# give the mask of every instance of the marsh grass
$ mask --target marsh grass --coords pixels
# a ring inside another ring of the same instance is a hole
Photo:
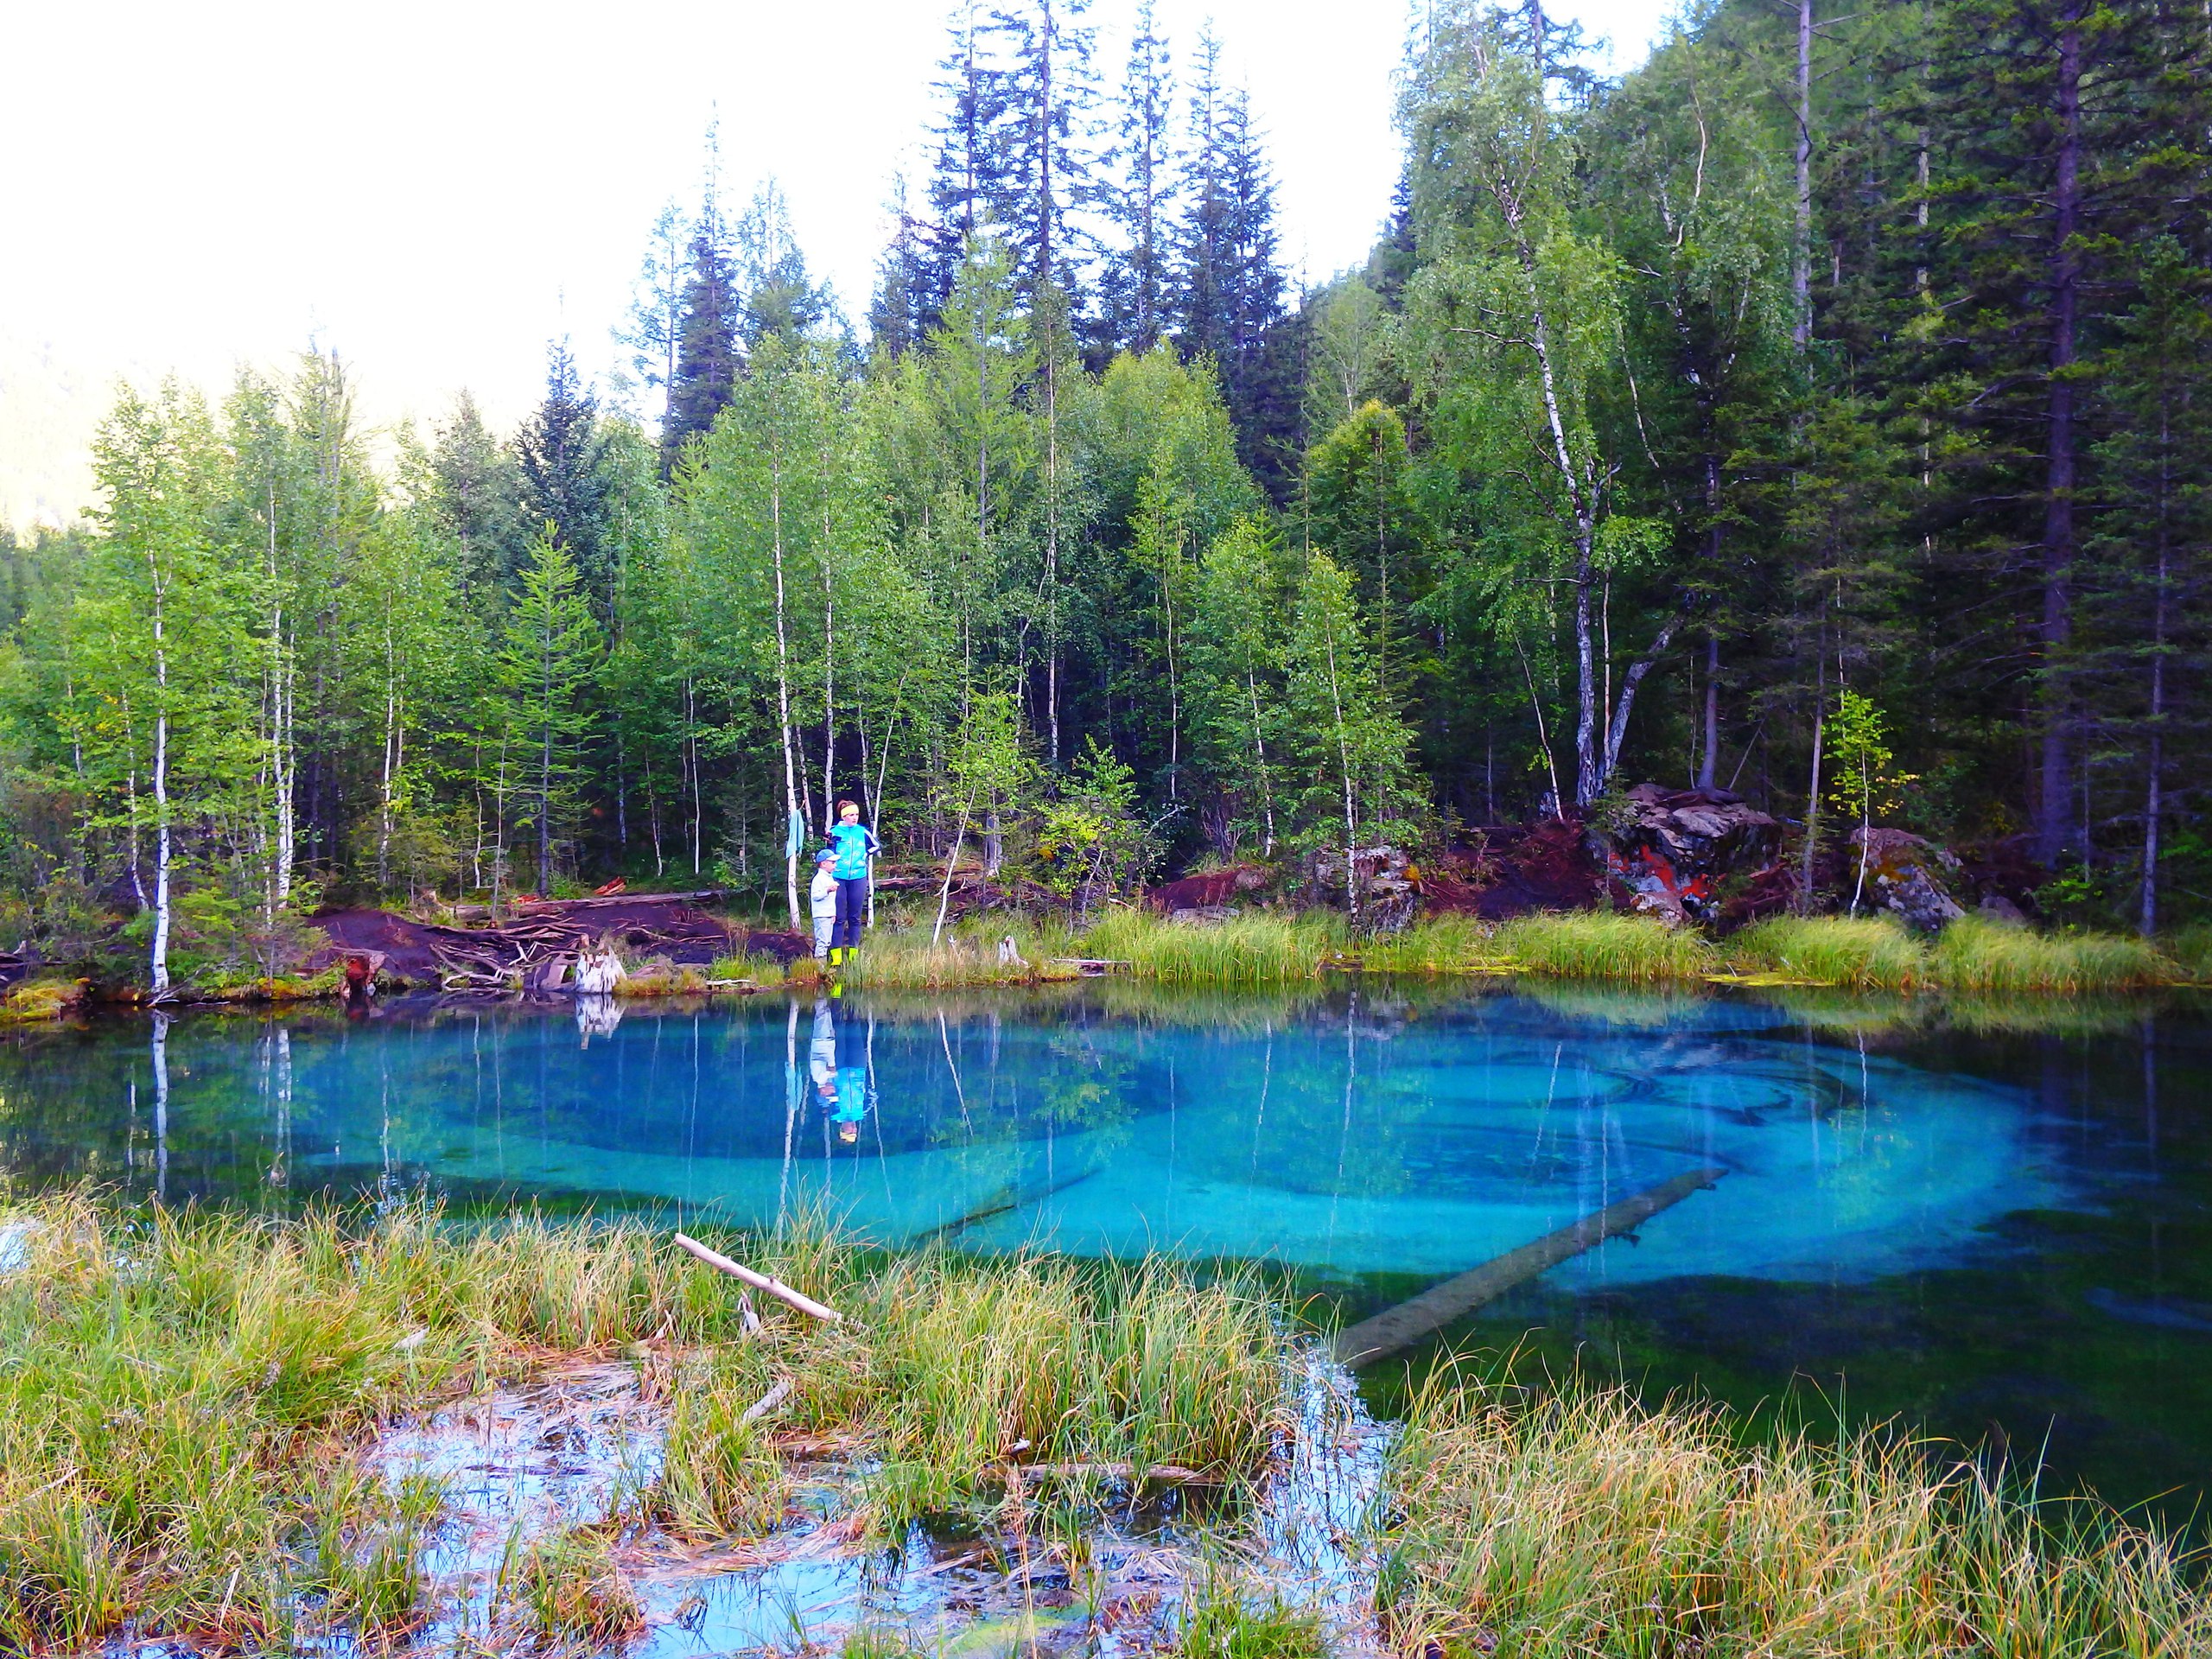
[[[663,1474],[641,1508],[683,1535],[759,1535],[779,1523],[789,1487],[774,1433],[812,1426],[868,1451],[891,1514],[982,1502],[1014,1454],[1074,1462],[1180,1463],[1233,1478],[1257,1471],[1285,1415],[1287,1330],[1256,1284],[1202,1281],[1166,1262],[1126,1266],[887,1255],[807,1215],[775,1236],[721,1235],[729,1251],[849,1312],[847,1323],[823,1328],[770,1301],[759,1334],[747,1336],[732,1281],[704,1269],[646,1224],[517,1217],[471,1229],[422,1207],[285,1220],[112,1207],[64,1194],[0,1213],[21,1224],[26,1260],[0,1289],[0,1643],[85,1647],[130,1623],[134,1634],[257,1647],[287,1639],[297,1608],[360,1630],[405,1630],[423,1611],[422,1547],[437,1516],[437,1489],[367,1474],[358,1455],[385,1420],[560,1362],[660,1342],[680,1356]],[[532,1616],[568,1605],[566,1555],[520,1569]],[[795,1385],[785,1407],[747,1423],[743,1414],[784,1376]]]
[[[2185,976],[2181,966],[2141,938],[2107,934],[2048,934],[1967,916],[1948,925],[1932,952],[1936,976],[1947,988],[1969,992],[2051,992],[2073,993],[2128,990],[2171,983]]]
[[[1313,976],[1327,960],[1345,951],[1351,941],[1342,918],[1332,912],[1292,913],[1269,910],[1243,912],[1220,923],[1194,925],[1174,923],[1145,912],[1117,909],[1099,920],[1083,938],[1085,955],[1126,962],[1135,976],[1167,982],[1265,985]]]
[[[2166,943],[2166,953],[2192,980],[2200,983],[2212,982],[2212,923],[2199,923],[2183,929],[2170,937]]]
[[[1898,923],[1888,918],[1784,917],[1760,920],[1727,939],[1725,949],[1732,965],[1748,972],[1776,974],[1821,984],[1859,989],[1904,990],[1925,985],[1931,976],[1929,949]]]
[[[1531,914],[1510,920],[1498,926],[1491,941],[1499,958],[1531,973],[1561,977],[1599,978],[1642,983],[1696,979],[1713,970],[1719,959],[1709,942],[1690,928],[1671,928],[1649,917],[1596,912]]]
[[[1255,1585],[1220,1560],[1211,1560],[1185,1593],[1176,1651],[1190,1659],[1323,1659],[1331,1649],[1319,1611],[1286,1598],[1280,1585]]]
[[[1942,1467],[1928,1448],[1876,1432],[1829,1447],[1788,1433],[1749,1445],[1718,1409],[1675,1404],[1648,1408],[1624,1392],[1574,1386],[1535,1395],[1438,1373],[1419,1395],[1391,1457],[1389,1478],[1401,1511],[1377,1600],[1402,1649],[1433,1643],[1447,1653],[1508,1652],[1536,1659],[1682,1653],[2104,1655],[2180,1659],[2212,1643],[2202,1560],[2091,1505],[2037,1504],[1966,1465]]]
[[[616,1560],[614,1541],[603,1529],[570,1529],[540,1540],[524,1549],[509,1573],[508,1599],[523,1623],[544,1646],[573,1650],[602,1650],[617,1645],[644,1627],[643,1608]]]

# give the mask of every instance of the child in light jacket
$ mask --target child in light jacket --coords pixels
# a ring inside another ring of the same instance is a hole
[[[813,954],[818,961],[828,959],[837,916],[838,884],[835,873],[836,853],[826,847],[817,853],[809,891],[813,939]]]

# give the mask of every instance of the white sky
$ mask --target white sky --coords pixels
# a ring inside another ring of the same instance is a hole
[[[865,308],[893,173],[915,173],[948,7],[940,0],[818,0],[811,5],[691,0],[620,8],[569,0],[395,0],[323,6],[296,0],[20,0],[0,9],[0,522],[72,518],[89,497],[86,444],[120,376],[147,385],[169,372],[219,389],[241,361],[279,368],[312,338],[348,359],[370,418],[432,417],[466,385],[501,425],[518,418],[541,388],[546,340],[566,332],[586,372],[604,370],[655,212],[670,197],[696,202],[704,127],[718,113],[727,190],[741,201],[760,176],[780,179],[809,259],[856,320]],[[1270,143],[1287,262],[1318,278],[1362,258],[1386,209],[1397,165],[1392,82],[1415,0],[1157,0],[1179,62],[1209,15]],[[1618,67],[1637,60],[1659,23],[1663,0],[1564,0],[1554,8],[1615,39]],[[1135,0],[1094,0],[1102,80],[1117,79]]]

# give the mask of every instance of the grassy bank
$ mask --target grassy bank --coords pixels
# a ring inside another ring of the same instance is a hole
[[[1681,1405],[1651,1410],[1620,1391],[1573,1388],[1534,1397],[1444,1381],[1426,1390],[1392,1456],[1392,1484],[1402,1512],[1383,1593],[1402,1650],[1513,1654],[1522,1659],[1700,1654],[2120,1656],[2167,1659],[2212,1650],[2203,1560],[2091,1503],[2034,1503],[1926,1448],[1876,1432],[1833,1448],[1789,1435],[1747,1447],[1719,1411]]]
[[[405,1629],[424,1611],[420,1552],[436,1516],[435,1494],[385,1482],[355,1456],[382,1420],[578,1354],[622,1352],[673,1371],[668,1472],[639,1497],[639,1515],[688,1534],[756,1535],[782,1519],[786,1477],[774,1433],[837,1437],[877,1462],[865,1499],[875,1522],[996,1503],[1010,1447],[1040,1461],[1145,1467],[1165,1461],[1231,1479],[1257,1470],[1284,1421],[1284,1340],[1274,1310],[1248,1285],[1198,1283],[1166,1262],[1112,1272],[1047,1262],[966,1264],[932,1255],[883,1260],[815,1227],[733,1244],[753,1263],[833,1302],[848,1321],[824,1328],[763,1299],[764,1331],[747,1338],[733,1281],[705,1269],[645,1226],[521,1222],[462,1231],[423,1211],[277,1222],[160,1211],[127,1214],[67,1196],[11,1209],[3,1221],[22,1255],[0,1290],[0,1643],[79,1648],[121,1630],[224,1645],[283,1648],[325,1627]],[[523,1560],[510,1592],[522,1622],[583,1617],[562,1599],[584,1555],[550,1541]],[[744,1416],[780,1380],[792,1386],[773,1416]]]
[[[1007,915],[962,925],[933,946],[926,928],[878,927],[845,976],[848,984],[882,988],[1022,983],[1073,975],[1071,958],[1104,960],[1135,978],[1182,985],[1271,986],[1344,970],[1446,975],[1513,974],[1655,986],[1732,977],[1863,990],[1942,990],[1969,994],[2122,992],[2198,981],[2199,972],[2149,943],[2123,936],[2040,932],[1966,917],[1931,943],[1887,918],[1771,918],[1719,941],[1642,916],[1597,912],[1531,914],[1491,926],[1456,914],[1425,919],[1396,935],[1357,936],[1336,912],[1257,910],[1213,925],[1179,925],[1149,912],[1116,907],[1084,931]],[[2212,950],[2190,936],[2191,960],[2212,972]]]
[[[760,1537],[787,1522],[800,1459],[831,1450],[851,1472],[855,1525],[894,1538],[910,1516],[954,1514],[986,1537],[1065,1514],[1068,1495],[1173,1465],[1234,1484],[1262,1475],[1294,1430],[1295,1321],[1249,1281],[1205,1282],[1160,1261],[1117,1269],[1044,1258],[981,1264],[933,1253],[885,1257],[817,1227],[726,1243],[746,1259],[834,1303],[846,1319],[823,1326],[762,1299],[763,1330],[747,1336],[735,1288],[643,1226],[520,1222],[462,1230],[423,1211],[281,1222],[117,1211],[68,1196],[13,1207],[0,1218],[22,1254],[0,1283],[0,1643],[79,1648],[121,1633],[260,1649],[313,1645],[328,1628],[393,1634],[426,1612],[425,1550],[442,1512],[435,1483],[386,1481],[360,1453],[391,1416],[588,1354],[627,1357],[664,1414],[666,1459],[611,1525],[514,1540],[496,1590],[509,1632],[606,1643],[636,1626],[639,1604],[625,1580],[620,1536],[639,1529],[699,1543]],[[2182,1655],[2212,1639],[2200,1565],[2103,1510],[2033,1505],[1874,1436],[1827,1451],[1796,1440],[1746,1446],[1719,1415],[1569,1383],[1533,1397],[1437,1376],[1415,1399],[1376,1510],[1378,1603],[1394,1640],[1454,1654],[1982,1653]],[[1287,1602],[1252,1609],[1197,1584],[1185,1598],[1185,1649],[1245,1653],[1270,1630],[1302,1656],[1319,1650],[1313,1616]],[[1191,1512],[1188,1526],[1235,1528],[1236,1506]],[[1056,1471],[1014,1480],[1014,1461]]]

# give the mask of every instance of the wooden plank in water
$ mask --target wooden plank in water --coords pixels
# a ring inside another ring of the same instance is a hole
[[[1710,1166],[1692,1171],[1619,1201],[1459,1275],[1442,1281],[1408,1300],[1340,1332],[1333,1345],[1340,1362],[1355,1368],[1395,1354],[1545,1270],[1635,1227],[1696,1192],[1712,1187],[1727,1171]]]

